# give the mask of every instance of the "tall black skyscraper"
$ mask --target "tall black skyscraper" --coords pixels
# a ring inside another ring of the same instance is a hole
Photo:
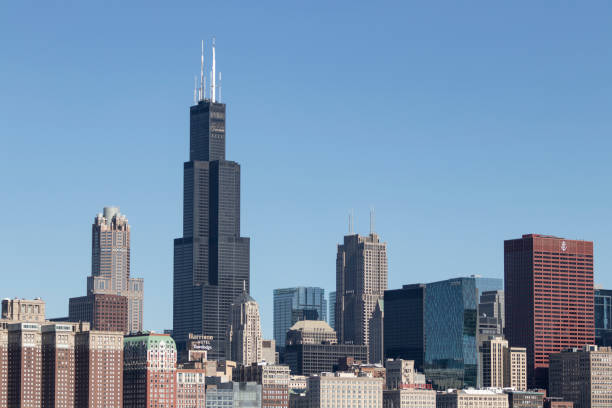
[[[226,118],[226,105],[215,100],[214,81],[211,85],[210,99],[203,98],[205,91],[201,84],[197,103],[190,108],[190,160],[184,164],[184,194],[183,237],[174,240],[174,276],[173,335],[180,348],[184,345],[190,333],[212,336],[213,349],[209,351],[209,358],[220,359],[225,357],[225,337],[229,319],[228,312],[231,304],[242,292],[245,284],[248,293],[250,285],[250,240],[240,236],[240,167],[238,163],[225,160]],[[213,47],[213,79],[214,75],[214,51]]]

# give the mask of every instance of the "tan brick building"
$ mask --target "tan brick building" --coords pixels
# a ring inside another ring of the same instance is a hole
[[[523,347],[510,347],[504,349],[504,387],[510,387],[520,391],[523,391],[527,390],[527,350]]]
[[[436,407],[441,408],[509,408],[508,395],[503,393],[487,390],[465,389],[467,390],[455,390],[448,392],[437,393]]]
[[[316,375],[309,377],[307,397],[309,407],[312,408],[318,407],[323,408],[340,407],[363,408],[382,408],[383,404],[383,379],[366,376],[356,376],[351,373],[323,373],[320,375]]]

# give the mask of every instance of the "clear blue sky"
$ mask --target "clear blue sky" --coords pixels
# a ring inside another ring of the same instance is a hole
[[[265,335],[272,337],[272,289],[306,284],[334,289],[336,245],[347,230],[347,213],[354,207],[357,232],[368,233],[368,208],[376,208],[376,229],[388,243],[390,287],[472,274],[503,277],[503,240],[534,232],[595,241],[596,282],[612,288],[611,176],[612,172],[612,3],[605,1],[579,2],[321,2],[194,2],[171,8],[154,2],[115,2],[103,7],[96,2],[20,2],[0,5],[0,169],[2,229],[0,236],[0,297],[43,297],[50,317],[67,315],[68,298],[84,294],[91,256],[91,222],[104,205],[119,205],[132,224],[132,274],[145,279],[145,327],[156,330],[172,327],[172,239],[181,236],[183,162],[188,159],[188,108],[192,101],[193,77],[199,72],[200,40],[217,36],[217,66],[223,73],[223,98],[228,104],[228,158],[242,163],[242,234],[251,237],[252,294],[261,305]]]

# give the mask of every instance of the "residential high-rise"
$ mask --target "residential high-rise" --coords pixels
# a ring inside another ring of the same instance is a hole
[[[387,290],[384,294],[385,315],[384,324],[384,354],[386,359],[396,359],[413,360],[416,370],[424,371],[425,336],[424,317],[426,285],[422,284],[404,285],[401,289]]]
[[[40,408],[42,404],[42,336],[40,323],[8,323],[8,391],[8,407],[33,408]]]
[[[96,215],[92,228],[92,273],[87,279],[87,291],[86,296],[71,298],[69,302],[69,320],[73,322],[84,321],[90,322],[93,330],[112,331],[122,331],[129,333],[142,331],[144,282],[142,278],[134,278],[130,276],[130,239],[131,229],[126,216],[120,213],[118,207],[104,207],[103,212]]]
[[[248,293],[250,285],[250,240],[240,236],[240,164],[225,159],[226,145],[226,105],[217,100],[213,87],[210,99],[205,98],[205,90],[201,85],[197,103],[190,108],[190,160],[184,164],[183,226],[183,237],[174,240],[174,260],[173,335],[181,349],[184,345],[190,333],[213,336],[213,347],[208,353],[210,359],[223,359],[226,355],[226,338],[230,305],[242,292],[244,282]]]
[[[262,336],[260,322],[259,306],[255,300],[247,293],[245,288],[239,297],[231,304],[229,314],[229,322],[227,338],[228,340],[227,355],[228,359],[235,361],[240,364],[244,365],[248,365],[262,361]]]
[[[527,367],[526,348],[522,347],[509,347],[504,349],[504,387],[510,387],[520,391],[523,391],[527,390]]]
[[[585,344],[594,344],[593,242],[571,240],[550,236],[527,234],[518,239],[504,241],[504,259],[506,336],[511,346],[523,347],[527,348],[527,377],[529,386],[545,388],[547,383],[549,355],[571,347],[579,347]]]
[[[482,386],[486,388],[504,388],[504,350],[508,348],[508,342],[502,337],[494,337],[483,342],[480,349],[482,360]]]
[[[338,245],[336,268],[336,303],[335,326],[339,342],[361,345],[369,345],[369,322],[379,299],[383,298],[387,285],[388,268],[386,243],[381,242],[379,235],[372,231],[367,237],[355,234],[345,236],[343,244]]]
[[[553,397],[562,397],[569,401],[574,401],[574,408],[607,408],[612,407],[612,348],[593,345],[586,345],[581,348],[574,348],[558,353],[550,355],[549,388],[549,395]]]
[[[176,399],[176,370],[177,354],[175,342],[169,335],[152,333],[140,333],[124,337],[123,391],[123,408],[160,407],[173,407]]]
[[[381,297],[378,301],[369,322],[369,339],[368,343],[369,353],[369,363],[382,364],[384,357],[384,301]]]
[[[336,297],[336,293],[337,292],[333,291],[329,293],[328,298],[328,306],[329,310],[328,315],[328,321],[329,325],[333,328],[335,328],[335,319]]]
[[[325,298],[325,290],[318,287],[295,287],[291,288],[275,289],[273,293],[274,309],[274,324],[273,326],[275,343],[280,347],[284,347],[286,333],[293,324],[300,320],[327,320],[327,301]]]
[[[595,289],[594,300],[595,335],[595,344],[602,346],[612,346],[612,290],[600,289]]]
[[[478,303],[482,292],[494,290],[501,290],[503,285],[502,279],[486,278],[474,275],[470,277],[456,278],[438,282],[428,283],[426,289],[424,316],[425,336],[425,359],[424,370],[427,377],[437,389],[478,387]],[[419,313],[416,310],[410,313]]]
[[[75,342],[75,407],[82,408],[96,408],[123,407],[123,332],[117,331],[96,331],[81,327],[76,331]]]
[[[42,326],[42,368],[41,373],[42,395],[42,408],[71,408],[75,406],[75,335],[73,326],[69,324],[48,324]]]

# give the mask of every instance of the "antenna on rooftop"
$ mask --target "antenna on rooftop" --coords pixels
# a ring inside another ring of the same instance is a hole
[[[204,42],[202,39],[201,46],[201,67],[200,82],[199,99],[201,102],[204,98]]]
[[[349,235],[352,235],[354,232],[354,212],[352,208],[349,213]]]
[[[370,234],[374,234],[375,218],[375,214],[374,209],[375,208],[371,207],[370,212]]]
[[[219,76],[218,95],[218,101],[221,102],[222,102],[222,74],[223,73],[219,72]]]
[[[194,104],[197,104],[197,76],[194,76],[194,95],[193,93]]]
[[[212,59],[211,80],[211,101],[214,102],[216,101],[216,92],[215,88],[216,74],[216,68],[215,47],[215,37],[213,37],[212,42]]]

